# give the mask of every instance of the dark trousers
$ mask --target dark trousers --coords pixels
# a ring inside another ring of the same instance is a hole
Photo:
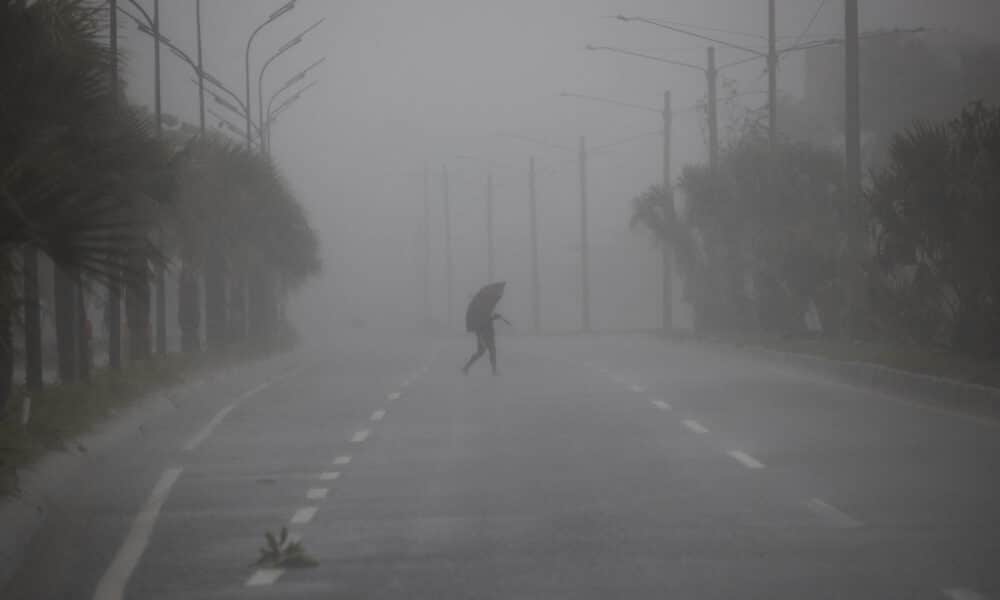
[[[494,373],[497,369],[497,365],[495,337],[495,332],[491,329],[476,331],[477,341],[477,350],[462,369],[467,372],[472,365],[488,350],[490,363]]]

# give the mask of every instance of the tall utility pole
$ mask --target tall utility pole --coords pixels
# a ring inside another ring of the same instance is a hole
[[[534,333],[540,333],[540,283],[537,215],[535,165],[535,160],[533,156],[529,160],[529,198],[530,220],[531,251],[532,319]]]
[[[152,25],[154,33],[154,65],[155,77],[154,81],[156,133],[158,137],[162,135],[162,115],[161,92],[161,70],[160,47],[159,8],[159,0],[153,0],[153,8]]]
[[[856,202],[860,195],[861,164],[860,151],[860,105],[859,82],[859,35],[858,0],[844,0],[845,14],[845,174],[847,179],[845,188],[851,202]]]
[[[205,105],[204,82],[202,45],[201,12],[201,0],[196,0],[196,22],[197,44],[197,62],[199,94],[199,127],[200,135],[204,138],[205,130]]]
[[[715,47],[711,46],[707,48],[707,65],[706,74],[708,86],[708,107],[709,159],[710,172],[714,175],[718,162],[719,152],[718,119],[717,78],[717,73],[715,57]]]
[[[768,89],[769,119],[769,144],[772,155],[776,151],[778,126],[777,113],[777,80],[778,58],[776,46],[777,41],[776,24],[776,11],[775,0],[768,0],[768,14],[769,30],[767,62],[769,85]]]
[[[166,319],[166,270],[162,260],[157,263],[156,272],[156,346],[158,354],[165,354],[167,350],[166,337],[167,328]],[[155,33],[154,48],[155,75],[156,128],[157,136],[162,137],[161,81],[159,9],[159,0],[153,0],[153,29]],[[160,241],[163,242],[163,232],[161,228],[160,233]]]
[[[423,213],[423,284],[424,314],[429,324],[432,317],[432,309],[430,295],[430,218],[429,195],[429,172],[426,167],[423,172],[422,191]]]
[[[591,319],[590,315],[588,238],[587,187],[586,163],[587,159],[585,136],[581,136],[579,142],[579,165],[580,195],[581,257],[580,267],[581,271],[580,277],[581,289],[581,310],[582,332],[591,332]]]
[[[453,269],[454,265],[453,261],[451,231],[451,217],[449,193],[449,185],[447,167],[443,165],[442,170],[442,183],[443,205],[445,228],[446,279],[447,299],[446,305],[447,309],[447,326],[450,327],[453,323]]]
[[[108,286],[108,349],[109,367],[113,370],[121,370],[121,284],[112,276]],[[117,0],[109,0],[109,17],[110,45],[112,100],[116,109],[119,103],[118,38],[117,13],[118,5]]]
[[[860,201],[862,192],[861,183],[861,164],[860,131],[861,127],[859,45],[859,0],[844,0],[845,22],[845,188],[849,205],[852,209]],[[862,229],[855,223],[850,223],[848,227],[849,243],[844,268],[847,284],[848,315],[863,308],[864,298],[863,281],[857,267],[863,240],[857,238]],[[852,210],[847,214],[854,214]]]
[[[488,171],[487,175],[486,192],[486,210],[487,232],[488,268],[488,282],[493,282],[495,275],[495,250],[494,227],[493,185],[492,172]]]
[[[672,127],[671,94],[669,90],[664,92],[663,121],[663,126],[662,179],[665,196],[664,217],[665,222],[673,219],[673,197],[671,181],[671,133]],[[673,278],[673,256],[671,245],[665,239],[661,245],[662,259],[662,330],[668,333],[672,330],[673,322],[672,318],[673,298],[672,288]]]

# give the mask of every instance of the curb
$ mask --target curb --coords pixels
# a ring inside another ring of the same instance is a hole
[[[1000,388],[993,387],[907,371],[873,363],[837,360],[812,355],[780,351],[757,346],[736,346],[725,341],[699,340],[703,344],[724,348],[728,351],[752,355],[759,358],[840,382],[861,386],[887,394],[898,396],[936,408],[962,413],[975,418],[988,420],[1000,426]]]

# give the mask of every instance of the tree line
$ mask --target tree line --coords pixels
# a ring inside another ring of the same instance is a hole
[[[120,353],[129,360],[146,360],[152,355],[151,284],[174,281],[182,349],[193,353],[202,349],[201,330],[210,349],[248,340],[271,342],[283,332],[282,308],[287,293],[320,271],[319,242],[288,181],[268,157],[235,144],[220,135],[183,126],[159,135],[148,112],[126,103],[115,65],[123,59],[111,51],[106,8],[81,0],[51,0],[29,3],[16,0],[0,0],[0,410],[10,397],[15,353],[23,353],[28,388],[42,387],[42,320],[54,321],[59,375],[62,382],[88,378],[91,368],[91,344],[95,328],[86,307],[98,299],[106,321],[111,367],[121,365]],[[51,308],[42,308],[41,289],[51,290]],[[172,279],[155,277],[158,270],[172,271]]]
[[[1000,237],[995,234],[1000,221],[1000,107],[975,102],[944,121],[917,121],[892,136],[884,160],[867,174],[861,198],[850,198],[845,192],[843,159],[835,150],[785,139],[772,149],[761,126],[748,126],[722,151],[716,170],[702,164],[686,165],[675,185],[684,206],[674,215],[674,191],[656,185],[632,200],[632,221],[672,248],[684,285],[685,298],[693,307],[696,330],[717,333],[762,333],[796,337],[805,334],[916,345],[988,358],[1000,357]]]

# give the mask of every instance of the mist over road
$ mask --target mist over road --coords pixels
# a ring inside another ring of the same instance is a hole
[[[465,378],[459,371],[472,340],[373,332],[323,349],[272,359],[224,382],[208,384],[194,397],[88,461],[65,485],[76,489],[62,498],[2,597],[6,598],[838,598],[991,598],[999,595],[1000,490],[992,460],[1000,451],[995,425],[791,373],[702,346],[666,343],[644,336],[500,337],[501,377],[480,364]],[[314,569],[251,569],[267,531],[287,526],[319,564]]]

